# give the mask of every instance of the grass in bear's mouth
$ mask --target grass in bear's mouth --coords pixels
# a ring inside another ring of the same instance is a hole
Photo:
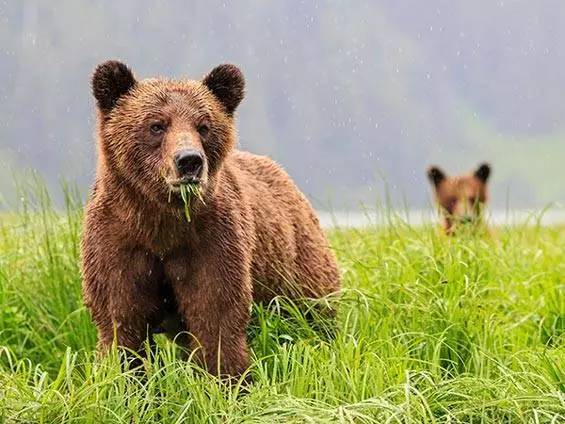
[[[203,202],[201,192],[201,188],[199,184],[191,183],[186,183],[179,186],[180,190],[180,194],[184,205],[184,211],[187,222],[191,222],[190,204],[191,198],[196,197]]]

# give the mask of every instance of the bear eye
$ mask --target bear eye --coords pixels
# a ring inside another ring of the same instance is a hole
[[[166,128],[164,124],[162,123],[155,123],[151,125],[150,128],[151,133],[155,135],[159,135],[163,134],[166,130]]]
[[[206,137],[206,136],[209,132],[210,128],[209,127],[206,123],[202,123],[197,126],[197,130],[201,137]]]

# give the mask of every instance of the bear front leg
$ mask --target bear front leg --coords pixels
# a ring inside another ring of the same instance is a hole
[[[101,249],[98,243],[92,249],[86,244],[83,253],[83,290],[85,302],[91,313],[98,330],[98,349],[105,352],[115,340],[118,346],[139,352],[144,341],[150,334],[150,328],[158,318],[163,300],[159,294],[162,274],[159,270],[158,259],[143,249]]]
[[[196,357],[204,365],[211,374],[220,376],[225,375],[236,377],[242,374],[249,365],[249,356],[246,337],[246,331],[250,318],[250,311],[252,299],[251,279],[248,267],[242,262],[241,257],[235,260],[233,252],[219,252],[214,255],[201,256],[190,260],[182,256],[176,258],[166,265],[166,269],[171,273],[169,277],[173,283],[173,288],[180,313],[186,321],[191,340],[190,347],[196,350]]]

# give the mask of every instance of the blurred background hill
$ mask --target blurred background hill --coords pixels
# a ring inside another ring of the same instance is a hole
[[[238,112],[241,148],[273,157],[285,167],[318,208],[351,209],[362,203],[372,205],[381,195],[385,180],[394,202],[420,208],[429,204],[429,190],[424,169],[433,162],[452,173],[467,171],[485,159],[493,164],[493,201],[496,207],[537,207],[565,199],[565,48],[565,4],[559,1],[371,1],[300,2],[138,1],[59,1],[55,2],[13,1],[0,3],[0,192],[9,199],[13,191],[12,175],[20,169],[36,169],[52,188],[63,178],[77,183],[85,192],[92,180],[95,162],[94,111],[88,80],[96,63],[115,57],[128,63],[139,77],[156,76],[199,78],[220,62],[234,62],[242,68],[247,78],[247,96]]]

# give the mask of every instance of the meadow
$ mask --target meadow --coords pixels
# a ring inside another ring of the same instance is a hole
[[[38,188],[23,193],[18,211],[0,215],[0,422],[14,423],[111,422],[136,423],[262,422],[425,423],[565,423],[565,226],[541,227],[534,216],[527,224],[496,228],[492,237],[463,234],[450,238],[443,236],[433,222],[414,228],[392,213],[383,211],[380,225],[363,229],[331,229],[330,238],[340,263],[344,287],[341,295],[327,299],[338,307],[338,317],[331,338],[304,319],[303,311],[284,299],[254,308],[249,337],[253,360],[249,371],[254,382],[249,388],[238,382],[220,382],[184,358],[173,343],[159,337],[157,352],[144,362],[144,372],[122,368],[118,351],[103,358],[96,356],[96,331],[81,299],[79,252],[82,216],[81,198],[73,189],[65,189],[65,208],[53,208],[46,189]]]

